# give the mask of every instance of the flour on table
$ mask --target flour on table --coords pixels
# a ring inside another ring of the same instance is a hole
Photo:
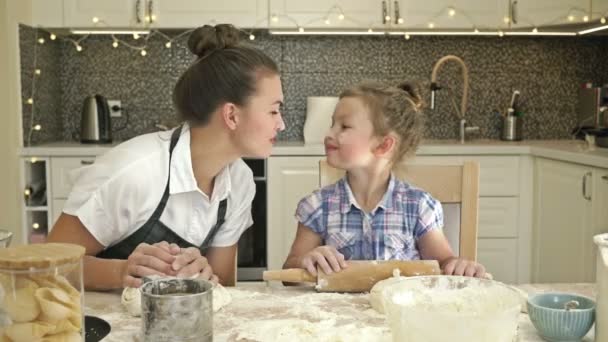
[[[128,287],[123,290],[121,298],[121,302],[123,306],[130,315],[137,317],[141,316],[141,292],[139,288],[134,288]],[[218,284],[213,288],[213,311],[216,312],[225,306],[229,304],[232,300],[230,293],[222,285]]]

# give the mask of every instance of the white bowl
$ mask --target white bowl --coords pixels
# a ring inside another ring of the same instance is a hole
[[[392,285],[386,290],[385,305],[388,320],[393,336],[393,341],[414,341],[437,342],[451,341],[484,342],[511,342],[516,340],[519,313],[521,309],[520,295],[505,284],[491,280],[467,277],[451,276],[424,276],[414,277]]]

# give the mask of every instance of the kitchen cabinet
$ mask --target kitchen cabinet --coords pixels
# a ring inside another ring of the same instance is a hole
[[[514,21],[511,26],[514,28],[537,27],[552,25],[556,25],[572,23],[582,23],[585,15],[589,16],[590,5],[590,1],[572,0],[546,0],[522,1],[508,0],[512,3],[517,2],[514,6]],[[604,0],[593,0],[599,3],[595,7],[602,5],[600,2],[607,2]],[[572,21],[569,20],[569,16],[572,16]],[[607,9],[604,5],[604,11]]]
[[[268,226],[268,269],[281,269],[290,249],[296,233],[297,221],[294,216],[299,200],[319,187],[319,161],[325,157],[272,157],[268,159],[268,178],[267,182],[268,194],[267,218]]]
[[[266,27],[268,20],[268,0],[231,0],[217,1],[185,0],[149,0],[152,4],[152,11],[155,15],[152,25],[161,28],[186,28],[190,27],[194,28],[206,24],[230,23],[241,28],[245,28]]]
[[[92,27],[96,26],[92,18],[98,18],[101,22],[96,25],[101,28],[105,27],[116,28],[136,27],[137,26],[143,27],[145,24],[145,18],[147,9],[146,0],[64,0],[63,6],[64,10],[64,27]]]
[[[531,164],[522,162],[522,157],[512,156],[418,156],[408,161],[409,164],[445,165],[461,163],[466,160],[474,160],[480,162],[480,196],[478,246],[478,259],[498,280],[509,283],[528,283],[530,277],[528,245],[525,240],[530,240],[530,222],[525,220],[532,215],[525,212],[531,208],[521,208],[526,202],[526,197],[531,195],[522,179],[532,177]],[[325,157],[280,156],[268,158],[268,252],[269,268],[281,268],[295,236],[297,224],[294,214],[299,200],[319,187],[319,161]]]
[[[291,0],[269,0],[269,10],[271,18],[269,25],[270,28],[296,28],[299,26],[306,28],[360,28],[364,29],[371,28],[386,27],[385,21],[385,16],[390,16],[392,20],[394,16],[392,8],[394,6],[393,1],[371,0],[340,0],[333,2],[329,2],[322,0],[311,0],[307,1]],[[340,21],[340,14],[344,14],[344,19]]]
[[[608,231],[608,215],[606,211],[608,204],[608,170],[582,165],[540,158],[536,159],[535,181],[535,198],[533,282],[592,282],[595,278],[595,247],[592,240],[593,235]]]
[[[487,1],[471,0],[463,0],[457,1],[442,0],[438,1],[401,1],[401,10],[405,26],[415,28],[420,28],[427,29],[431,23],[435,29],[471,29],[474,27],[482,29],[494,29],[507,26],[503,20],[503,18],[508,15],[508,0],[491,0]]]

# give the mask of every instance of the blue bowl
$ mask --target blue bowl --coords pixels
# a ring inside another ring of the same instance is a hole
[[[580,341],[588,332],[591,328],[595,320],[595,302],[591,299],[583,296],[565,293],[543,293],[528,297],[527,306],[528,314],[533,324],[543,338],[550,341]],[[565,309],[565,304],[571,301],[578,301],[579,307],[568,310]]]

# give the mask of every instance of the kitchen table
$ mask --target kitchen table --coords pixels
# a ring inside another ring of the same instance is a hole
[[[262,337],[274,336],[273,342],[279,341],[283,339],[293,341],[289,334],[296,330],[306,333],[315,333],[317,340],[334,336],[357,336],[362,341],[390,341],[390,331],[382,315],[378,314],[369,306],[367,294],[342,294],[316,293],[312,288],[302,287],[283,287],[278,285],[268,286],[263,283],[240,283],[236,288],[229,288],[233,301],[214,315],[214,341],[254,341]],[[85,314],[101,317],[110,323],[113,331],[102,341],[139,341],[140,318],[129,316],[120,304],[120,292],[85,292]],[[596,292],[594,284],[584,283],[582,284],[529,284],[516,286],[529,294],[552,291],[575,293],[595,298]],[[519,341],[543,341],[538,335],[527,314],[521,312],[519,322]],[[594,341],[593,327],[583,341]]]

